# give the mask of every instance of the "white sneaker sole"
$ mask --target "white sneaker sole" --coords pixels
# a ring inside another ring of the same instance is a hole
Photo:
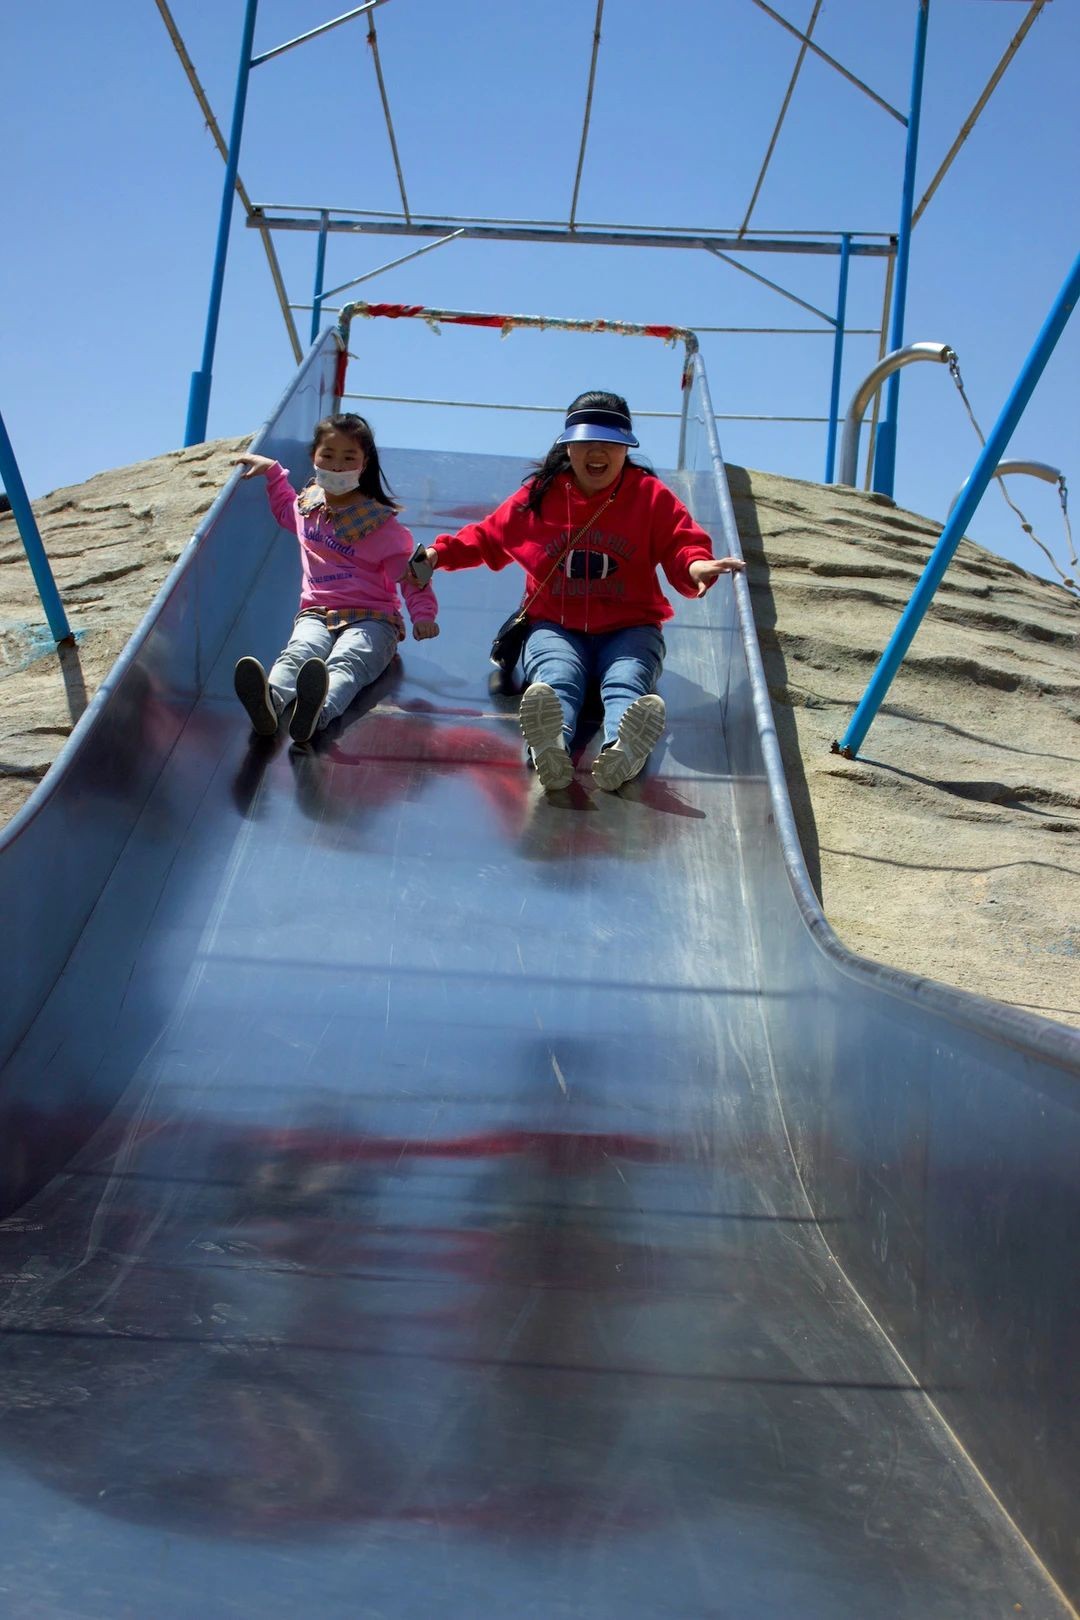
[[[328,688],[329,678],[325,663],[318,658],[310,658],[302,665],[297,675],[296,701],[289,727],[290,737],[295,743],[304,744],[310,740],[315,731]]]
[[[573,764],[564,742],[562,709],[555,691],[545,683],[533,683],[524,693],[519,708],[519,724],[531,753],[536,771],[545,792],[556,791],[566,788],[573,778]]]
[[[234,672],[234,690],[247,713],[256,734],[265,737],[273,736],[278,732],[279,718],[274,707],[266,673],[260,663],[254,657],[246,656],[237,661]]]
[[[616,742],[599,753],[591,769],[594,781],[604,791],[614,791],[639,774],[656,744],[663,734],[666,722],[666,706],[657,694],[648,694],[635,699],[621,719]]]

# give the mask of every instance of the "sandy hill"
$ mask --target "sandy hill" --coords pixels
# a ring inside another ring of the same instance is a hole
[[[964,541],[857,762],[831,754],[938,534],[936,525],[872,496],[731,466],[729,472],[770,690],[806,860],[831,924],[851,948],[896,966],[1080,1025],[1080,602],[1069,594]],[[53,652],[13,519],[0,515],[0,825],[14,814],[41,778],[227,476],[231,458],[247,440],[221,440],[99,475],[35,503],[38,520],[79,644],[59,661]]]

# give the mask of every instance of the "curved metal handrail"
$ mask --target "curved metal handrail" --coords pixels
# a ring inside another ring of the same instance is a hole
[[[934,361],[947,364],[956,359],[955,351],[947,344],[925,341],[909,344],[883,357],[867,375],[853,396],[844,420],[841,443],[837,484],[855,486],[859,436],[862,419],[871,400],[887,377],[900,368],[917,361]]]
[[[1056,485],[1060,489],[1064,479],[1062,471],[1045,463],[1027,460],[1003,460],[997,464],[992,476],[996,478],[1022,474],[1030,475]],[[953,497],[948,509],[950,515],[968,486],[970,479],[970,474]]]

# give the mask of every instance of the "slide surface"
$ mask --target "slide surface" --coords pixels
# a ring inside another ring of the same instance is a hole
[[[298,576],[292,544],[269,539],[189,704],[162,653],[133,694],[112,696],[129,736],[90,793],[68,772],[69,863],[119,814],[142,757],[159,765],[87,918],[4,1073],[10,1170],[30,1192],[0,1225],[0,1610],[22,1617],[358,1616],[671,1617],[1055,1617],[1070,1612],[836,1261],[832,1233],[852,1212],[809,1205],[785,1111],[770,1020],[781,1015],[810,1046],[817,1002],[768,987],[724,715],[735,636],[720,598],[678,603],[662,684],[669,730],[645,776],[616,796],[594,790],[586,766],[562,800],[545,799],[524,767],[513,699],[489,694],[485,649],[521,582],[511,572],[437,576],[443,635],[416,644],[312,751],[253,739],[230,689],[234,659],[249,651],[269,662],[290,623]],[[497,505],[523,470],[509,459],[390,452],[386,468],[415,534],[425,540]],[[223,560],[203,569],[197,594],[222,603],[231,578]],[[230,499],[264,529],[261,486],[245,485]],[[670,479],[708,516],[707,474]]]

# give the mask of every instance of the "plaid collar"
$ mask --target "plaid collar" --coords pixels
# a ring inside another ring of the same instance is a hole
[[[337,539],[345,544],[354,544],[381,526],[394,515],[393,509],[372,498],[358,493],[355,499],[344,506],[332,509],[327,505],[325,491],[313,482],[306,486],[298,497],[298,509],[304,517],[323,508]]]

